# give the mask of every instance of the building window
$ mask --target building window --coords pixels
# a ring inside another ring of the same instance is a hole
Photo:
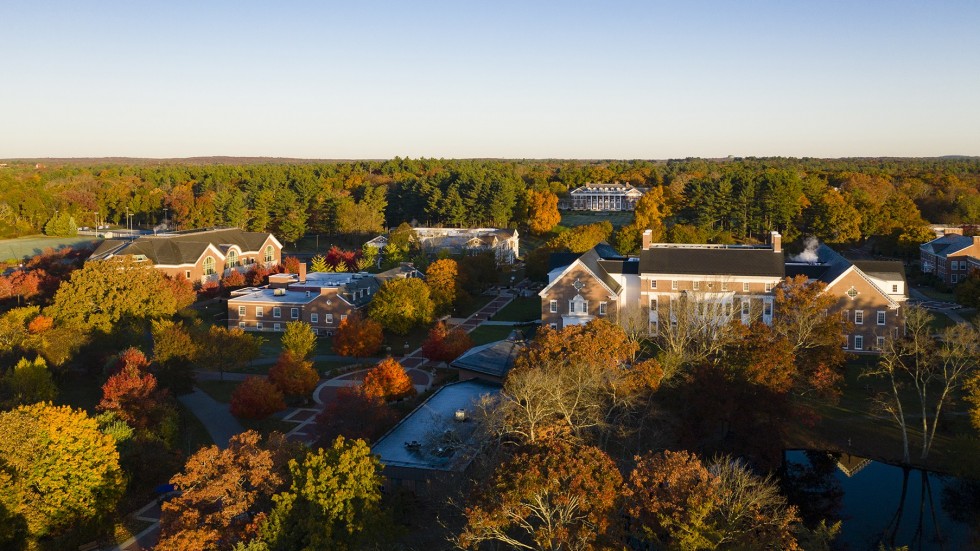
[[[185,270],[185,278],[189,280],[191,279],[191,271],[189,270]]]
[[[650,310],[653,311],[657,311],[658,305],[658,299],[656,298],[651,298],[650,301]]]
[[[274,251],[273,247],[270,245],[266,247],[264,258],[265,262],[272,262],[274,258]]]
[[[281,316],[281,308],[279,307],[273,307],[273,317],[276,318],[280,318]]]
[[[765,285],[765,291],[766,293],[770,293],[772,290],[772,286],[774,285],[770,282],[767,282]]]
[[[854,346],[855,350],[863,350],[863,336],[861,335],[855,335],[854,342]]]
[[[651,280],[650,283],[650,289],[657,289],[657,280]]]
[[[310,320],[311,324],[315,324],[318,323],[319,318],[318,313],[311,313],[310,316]]]
[[[241,318],[242,317],[246,315],[246,307],[244,306],[239,306],[238,309],[238,314]]]
[[[700,282],[698,281],[693,281],[692,286],[693,286],[693,290],[699,290],[700,288]]]
[[[747,282],[743,282],[742,287],[742,291],[745,292],[749,292],[750,288],[750,284]]]
[[[863,310],[855,310],[854,313],[854,323],[857,325],[863,325]]]
[[[551,300],[550,303],[550,312],[553,313],[557,313],[558,311],[558,301],[556,300]]]
[[[291,319],[295,319],[294,320],[299,318],[299,309],[297,308],[291,308]]]
[[[246,324],[244,321],[240,321],[238,324],[238,326],[239,328],[244,330],[246,326]]]
[[[215,259],[210,256],[205,258],[203,265],[204,275],[207,276],[216,274],[215,267]]]
[[[556,330],[558,329],[558,327],[557,323],[550,323],[549,326],[551,329]]]
[[[264,307],[260,306],[257,306],[256,309],[256,314],[255,314],[257,318],[261,318],[264,317]]]
[[[772,302],[768,301],[764,301],[764,310],[763,315],[767,317],[773,316],[772,315]]]
[[[885,325],[886,323],[886,312],[884,311],[877,311],[877,325]]]
[[[605,302],[600,302],[599,305],[599,315],[606,315],[607,311],[606,312],[607,307],[607,303]]]
[[[256,325],[256,329],[260,331],[263,330],[263,323],[261,322],[257,322]]]
[[[853,300],[858,295],[858,291],[852,286],[846,293],[848,297],[849,297]]]
[[[892,293],[894,294],[898,293],[898,286],[897,284],[893,284],[892,287]]]
[[[678,281],[676,280],[672,280],[671,282],[671,286],[672,290],[677,290],[678,288]]]
[[[727,282],[722,282],[721,285],[721,290],[723,291],[727,291],[729,290],[729,286]]]
[[[325,314],[324,319],[326,324],[332,324],[333,322],[333,317],[332,313],[329,313]],[[346,319],[346,315],[342,315],[342,320]]]
[[[574,299],[568,301],[569,303],[569,314],[588,314],[588,301],[584,299],[581,295],[577,295]]]
[[[843,347],[845,350],[850,348],[849,347],[850,337],[849,335],[844,335],[844,340]]]
[[[273,330],[276,331],[280,331],[281,329],[281,324],[279,323],[274,323]]]
[[[879,350],[883,350],[885,342],[885,337],[883,336],[877,336],[876,339],[876,349]]]
[[[958,274],[954,274],[951,274],[951,282],[953,283],[957,283],[958,281]]]
[[[347,314],[341,314],[340,319],[341,322],[346,321],[348,317]],[[332,324],[332,314],[328,314],[330,321]]]
[[[741,314],[744,318],[750,315],[750,301],[748,299],[741,301]]]
[[[227,267],[231,268],[239,266],[238,253],[234,250],[229,250],[226,259],[226,263]]]

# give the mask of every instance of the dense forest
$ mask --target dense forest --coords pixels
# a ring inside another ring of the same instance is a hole
[[[10,237],[40,233],[56,216],[70,214],[79,226],[95,226],[96,220],[125,225],[128,212],[136,226],[153,227],[167,220],[178,229],[223,225],[274,231],[289,243],[308,233],[373,233],[405,221],[454,226],[527,227],[530,191],[554,193],[560,197],[585,182],[628,182],[639,187],[661,187],[667,226],[680,228],[664,238],[719,242],[761,239],[770,229],[780,230],[790,240],[809,233],[833,243],[854,242],[870,236],[892,236],[896,242],[903,231],[914,242],[926,222],[980,224],[980,158],[917,159],[825,159],[755,158],[714,160],[694,159],[659,161],[470,160],[394,159],[385,161],[320,162],[286,164],[98,163],[60,162],[46,166],[14,161],[0,169],[0,236]]]

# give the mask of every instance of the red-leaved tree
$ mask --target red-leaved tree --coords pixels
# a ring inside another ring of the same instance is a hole
[[[308,399],[319,382],[319,374],[312,368],[312,363],[286,350],[280,356],[275,365],[270,369],[268,379],[286,396]]]
[[[253,376],[246,378],[234,391],[231,398],[230,409],[231,413],[237,417],[252,419],[262,419],[274,413],[285,409],[285,403],[281,392],[278,387],[263,377]]]
[[[396,414],[381,397],[368,395],[359,387],[342,387],[338,389],[334,399],[330,400],[316,419],[323,446],[332,441],[338,436],[350,438],[360,438],[370,442],[385,433],[397,420]]]
[[[373,320],[361,317],[360,314],[354,313],[341,322],[333,337],[332,343],[334,352],[342,356],[363,357],[369,357],[377,353],[383,343],[383,332],[381,324]]]
[[[472,347],[473,343],[468,334],[461,329],[457,328],[449,331],[443,322],[438,322],[430,331],[427,339],[422,343],[422,352],[425,357],[434,361],[450,362]]]
[[[366,374],[362,387],[364,393],[369,396],[376,397],[389,401],[412,395],[416,392],[409,377],[402,365],[392,358],[386,358],[379,363]]]

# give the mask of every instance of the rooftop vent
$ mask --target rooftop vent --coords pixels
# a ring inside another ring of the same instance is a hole
[[[284,296],[286,290],[283,288],[276,288],[278,289],[274,289],[274,296]]]
[[[467,420],[467,415],[465,409],[460,408],[455,410],[454,417],[455,421],[462,422]]]

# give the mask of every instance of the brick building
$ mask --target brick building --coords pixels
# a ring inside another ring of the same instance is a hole
[[[921,271],[935,275],[947,285],[954,285],[965,278],[971,270],[971,259],[975,265],[980,264],[980,235],[970,237],[951,233],[947,234],[920,246]]]
[[[173,277],[188,279],[195,283],[204,283],[221,279],[233,270],[245,272],[256,266],[271,267],[281,263],[282,244],[270,233],[260,232],[247,232],[237,228],[221,228],[217,229],[196,230],[143,236],[133,240],[103,240],[89,260],[104,260],[120,256],[129,256],[150,262],[158,269]]]

